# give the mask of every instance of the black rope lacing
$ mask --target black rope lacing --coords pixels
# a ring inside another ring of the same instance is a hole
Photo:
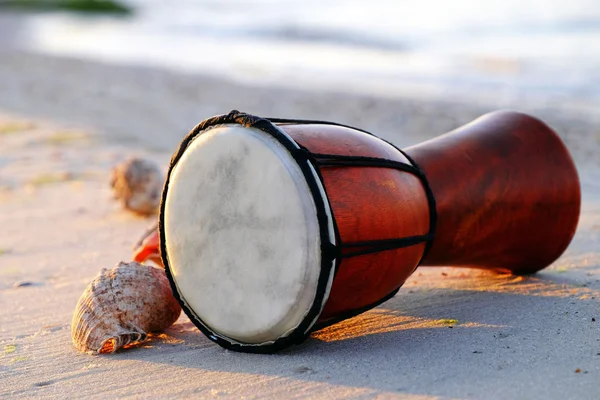
[[[299,159],[307,159],[313,163],[316,167],[368,167],[393,169],[406,172],[416,176],[422,181],[426,180],[419,169],[412,165],[396,161],[374,157],[337,155],[331,154],[312,153],[307,149],[300,145],[300,149],[294,154],[294,158]],[[342,242],[335,246],[337,248],[336,257],[347,258],[407,247],[415,245],[433,240],[434,235],[431,231],[424,235],[408,236],[410,237],[385,239],[346,243]],[[360,247],[360,250],[350,251],[342,251],[346,249],[356,249]]]
[[[333,225],[336,232],[337,245],[329,244],[323,247],[324,257],[336,259],[336,275],[342,259],[352,257],[408,247],[419,244],[426,243],[420,260],[414,267],[413,272],[421,263],[428,253],[433,243],[437,224],[437,217],[436,202],[430,185],[424,173],[416,163],[408,154],[391,143],[364,130],[350,126],[326,121],[306,120],[295,120],[272,118],[267,119],[273,123],[280,125],[292,124],[296,125],[307,124],[317,124],[343,127],[359,131],[374,137],[388,144],[402,154],[410,164],[382,158],[313,153],[298,143],[299,149],[291,154],[298,162],[308,160],[312,163],[322,183],[321,167],[369,167],[394,169],[412,174],[420,180],[427,198],[429,209],[429,230],[428,234],[400,238],[386,239],[358,242],[343,243],[340,237],[335,216],[332,212]],[[310,331],[316,331],[367,311],[383,303],[395,296],[402,285],[400,285],[391,292],[374,303],[355,309],[348,310],[340,313],[329,319],[317,322]],[[361,250],[349,251],[343,251],[347,249],[357,249]]]
[[[327,121],[313,120],[302,120],[275,118],[264,118],[275,124],[282,125],[290,124],[299,125],[311,124],[316,125],[326,125],[343,127],[362,132],[381,140],[398,151],[408,160],[410,164],[382,158],[362,156],[354,156],[312,153],[299,144],[300,148],[293,156],[297,159],[308,159],[316,167],[344,166],[349,167],[365,167],[388,168],[406,172],[416,176],[420,181],[423,187],[428,201],[429,211],[430,228],[428,234],[401,238],[386,239],[361,242],[343,243],[339,242],[334,251],[338,257],[345,258],[407,247],[426,242],[425,249],[419,262],[415,268],[422,262],[432,245],[437,224],[436,202],[428,181],[424,173],[409,155],[390,142],[376,136],[369,132],[359,128]],[[342,252],[341,249],[348,248],[360,248],[367,247],[353,252]],[[336,228],[335,215],[333,217]],[[318,174],[321,175],[318,167]]]

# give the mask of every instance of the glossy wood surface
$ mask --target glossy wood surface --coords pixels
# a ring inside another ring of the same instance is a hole
[[[369,167],[327,167],[321,168],[325,189],[338,226],[342,243],[398,238],[427,234],[429,230],[429,210],[426,195],[419,179],[410,173],[392,169]],[[370,305],[388,295],[409,277],[422,256],[425,244],[420,244],[411,247],[343,259],[333,284],[329,298],[320,317],[321,322],[340,313]],[[280,127],[294,139],[313,153],[375,157],[408,163],[405,157],[393,147],[378,138],[352,129],[337,126],[312,124],[308,125],[281,125]]]
[[[447,265],[505,269],[518,274],[533,273],[549,265],[561,255],[569,244],[575,232],[579,218],[581,197],[578,175],[574,164],[565,146],[555,133],[544,123],[530,116],[512,111],[501,111],[488,114],[454,131],[405,150],[423,169],[431,185],[437,204],[438,225],[433,245],[422,265]]]

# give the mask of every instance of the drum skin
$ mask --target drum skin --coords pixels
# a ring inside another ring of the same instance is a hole
[[[331,208],[336,220],[342,243],[358,242],[414,236],[428,234],[430,226],[429,207],[425,191],[418,177],[407,172],[384,168],[370,167],[326,166],[321,168],[323,182]],[[379,301],[397,289],[412,273],[423,255],[425,243],[409,247],[342,259],[327,302],[319,320],[321,322],[352,310],[361,309]],[[376,157],[411,164],[397,149],[380,139],[360,131],[340,126],[319,124],[307,124],[295,125],[278,125],[297,142],[305,147],[312,153],[352,156]]]

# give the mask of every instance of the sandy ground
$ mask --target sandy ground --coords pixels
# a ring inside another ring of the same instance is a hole
[[[276,88],[253,88],[217,80],[148,69],[118,67],[0,50],[0,322],[0,397],[177,398],[327,398],[600,399],[600,155],[600,125],[594,115],[558,104],[492,104],[469,106],[456,102],[381,98]],[[154,220],[132,216],[113,202],[107,180],[112,165],[133,154],[155,159],[165,166],[175,145],[194,124],[211,115],[237,109],[265,116],[320,118],[360,126],[405,147],[447,131],[501,105],[534,113],[559,131],[576,159],[581,174],[584,198],[582,219],[573,244],[557,262],[536,276],[520,277],[449,268],[420,268],[395,298],[374,310],[316,334],[304,344],[274,355],[249,355],[226,351],[205,339],[183,315],[175,325],[142,346],[108,356],[80,354],[71,346],[69,324],[78,297],[100,269],[131,258],[131,248],[141,232]]]

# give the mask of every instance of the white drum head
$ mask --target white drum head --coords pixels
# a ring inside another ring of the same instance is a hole
[[[216,335],[241,344],[266,344],[288,335],[305,319],[314,302],[321,273],[321,236],[315,201],[299,164],[277,139],[258,129],[229,124],[209,128],[191,141],[172,169],[164,198],[163,212],[164,248],[168,256],[168,267],[179,296],[189,310]],[[333,275],[332,267],[326,276],[328,282],[323,305],[327,298]],[[334,243],[332,223],[328,224],[329,235]]]

